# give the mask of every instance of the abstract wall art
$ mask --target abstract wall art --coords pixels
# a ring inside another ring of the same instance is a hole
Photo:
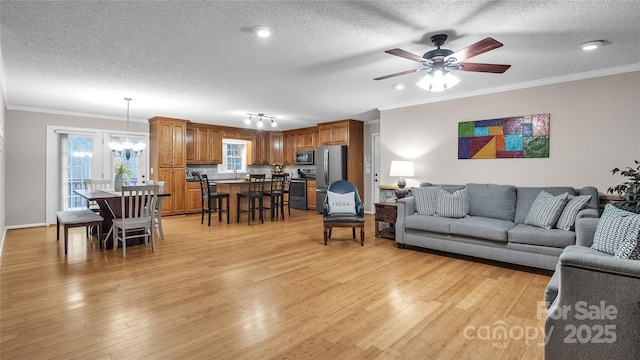
[[[549,152],[550,114],[531,115],[462,122],[458,123],[458,159],[486,159],[509,158],[549,158]]]

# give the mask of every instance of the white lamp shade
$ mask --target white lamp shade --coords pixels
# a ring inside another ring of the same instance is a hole
[[[392,161],[391,166],[390,172],[390,176],[405,177],[414,177],[414,169],[412,161]]]

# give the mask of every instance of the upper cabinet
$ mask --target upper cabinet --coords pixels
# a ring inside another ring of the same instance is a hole
[[[222,131],[214,126],[190,123],[186,129],[186,160],[188,164],[218,164],[222,163]]]
[[[339,121],[336,122],[321,124],[318,126],[319,130],[319,136],[320,138],[319,143],[321,146],[330,145],[349,145],[349,133],[350,135],[349,122],[347,121]]]
[[[296,157],[295,159],[296,151],[296,143],[297,131],[293,130],[294,131],[288,131],[284,132],[284,152],[283,165],[292,165],[296,163]]]
[[[187,120],[175,119],[159,117],[155,117],[149,120],[150,124],[150,142],[155,151],[150,152],[151,162],[155,167],[186,167],[186,161],[185,145],[186,139],[186,128]]]
[[[284,164],[284,136],[282,132],[269,132],[269,164],[274,165],[280,165]]]

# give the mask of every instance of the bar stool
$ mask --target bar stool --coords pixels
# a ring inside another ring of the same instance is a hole
[[[284,183],[286,178],[285,174],[274,173],[272,176],[272,180],[270,184],[270,190],[264,192],[264,196],[270,198],[270,204],[269,208],[271,212],[271,221],[278,216],[278,211],[280,211],[282,215],[282,219],[284,220]]]
[[[219,222],[222,221],[222,213],[227,213],[227,222],[229,225],[229,194],[225,193],[211,192],[211,188],[209,184],[208,176],[203,174],[204,175],[200,175],[200,185],[202,197],[202,203],[201,224],[203,224],[205,211],[208,213],[208,226],[211,226],[211,212],[218,212]],[[223,206],[222,199],[226,199],[226,210]]]
[[[263,203],[265,175],[263,174],[250,174],[248,183],[243,185],[241,191],[237,195],[237,222],[240,223],[240,216],[241,212],[248,212],[248,223],[250,226],[252,217],[255,221],[255,210],[258,210],[261,222],[262,223],[264,222],[262,210],[263,210]],[[246,209],[242,209],[242,199],[246,199],[247,207]],[[255,202],[258,199],[259,204],[257,208]]]

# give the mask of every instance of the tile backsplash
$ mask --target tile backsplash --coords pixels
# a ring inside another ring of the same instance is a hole
[[[187,179],[197,179],[199,174],[206,174],[210,180],[221,179],[229,179],[234,178],[234,173],[219,173],[217,165],[206,165],[192,164],[187,167],[186,175]],[[270,175],[274,166],[258,166],[250,165],[248,168],[248,173],[253,174],[263,174]],[[311,165],[307,165],[303,166],[299,165],[285,165],[283,168],[283,172],[293,174],[293,177],[298,177],[297,173],[297,169],[315,169],[315,166]],[[246,173],[238,172],[237,177],[238,178]]]

